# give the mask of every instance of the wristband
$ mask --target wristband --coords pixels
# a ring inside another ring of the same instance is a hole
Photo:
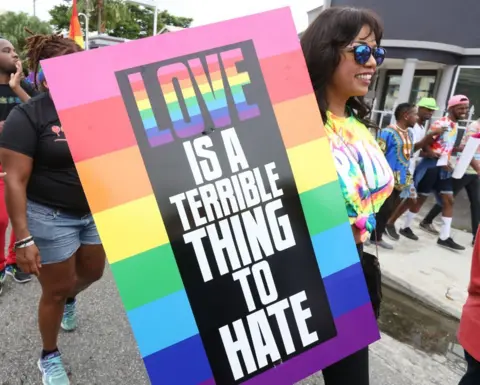
[[[22,243],[21,245],[17,245],[16,244],[15,249],[19,249],[29,247],[35,244],[34,240],[32,238],[31,240],[25,243]]]
[[[33,237],[31,236],[29,236],[25,238],[15,242],[14,247],[17,248],[31,241],[33,241]]]

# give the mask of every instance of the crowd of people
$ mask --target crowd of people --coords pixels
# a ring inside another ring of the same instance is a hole
[[[469,138],[480,135],[480,120],[469,125],[458,143],[458,121],[466,119],[469,108],[469,98],[463,95],[455,95],[448,102],[446,115],[433,122],[426,131],[425,124],[439,108],[434,98],[422,98],[416,106],[409,103],[399,103],[394,112],[395,123],[379,131],[377,140],[393,172],[395,181],[393,192],[378,212],[376,228],[372,233],[370,241],[375,244],[386,249],[391,249],[395,247],[383,239],[384,234],[394,241],[399,241],[400,235],[417,242],[419,238],[412,229],[414,219],[429,196],[435,194],[436,204],[420,223],[419,228],[427,232],[438,236],[437,244],[448,249],[458,251],[465,250],[465,246],[457,244],[450,235],[453,214],[454,198],[464,187],[470,201],[471,224],[474,246],[476,233],[479,224],[480,206],[480,147],[473,157],[467,171],[460,179],[452,177],[453,170]],[[442,212],[442,226],[439,232],[433,225],[433,220]],[[405,213],[405,220],[398,233],[395,223]]]
[[[469,170],[460,180],[451,178],[455,162],[469,138],[480,133],[480,121],[469,126],[461,141],[457,143],[458,121],[465,119],[469,106],[468,96],[457,95],[448,100],[447,115],[425,126],[439,108],[434,98],[422,98],[417,105],[401,102],[394,111],[394,123],[381,130],[369,118],[371,109],[364,100],[376,71],[386,58],[386,50],[381,47],[383,28],[380,19],[371,11],[345,7],[331,7],[320,14],[301,37],[301,45],[330,145],[359,257],[362,264],[374,312],[378,319],[381,302],[381,274],[377,256],[364,251],[364,245],[370,243],[386,248],[393,248],[384,239],[384,235],[397,241],[401,235],[411,240],[419,240],[412,229],[413,220],[429,195],[434,194],[437,204],[421,222],[420,228],[438,235],[438,245],[455,250],[465,250],[450,237],[454,197],[464,187],[467,191],[471,204],[474,243],[479,221],[479,151],[472,161]],[[35,274],[41,286],[38,321],[43,344],[38,362],[44,385],[68,385],[69,381],[57,344],[59,330],[72,331],[76,328],[76,296],[103,275],[105,255],[65,137],[40,64],[43,59],[80,52],[81,48],[72,40],[58,36],[33,35],[27,39],[27,67],[31,74],[33,88],[23,77],[22,63],[12,44],[0,38],[0,161],[3,172],[0,184],[0,290],[7,274],[18,282],[28,282]],[[466,306],[460,335],[468,363],[468,370],[460,385],[480,384],[480,346],[477,342],[480,331],[479,296],[480,244],[477,236],[469,301]],[[325,385],[369,385],[369,351],[367,347],[324,369]],[[8,256],[4,255],[6,231],[9,221],[13,228]],[[442,227],[438,232],[433,225],[433,218],[442,213]],[[405,221],[397,234],[396,224],[404,213]],[[370,131],[378,130],[376,137]]]

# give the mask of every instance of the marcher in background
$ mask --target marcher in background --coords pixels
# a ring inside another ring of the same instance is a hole
[[[58,35],[36,35],[27,38],[27,55],[29,66],[35,73],[35,82],[46,91],[23,104],[16,106],[6,120],[0,142],[0,159],[6,172],[6,204],[16,236],[17,263],[25,272],[34,274],[38,277],[42,290],[39,306],[38,319],[43,348],[37,364],[41,372],[43,385],[69,385],[69,380],[57,345],[59,330],[73,331],[77,327],[76,308],[76,296],[102,277],[105,263],[105,254],[63,131],[40,64],[41,60],[83,51],[74,41]]]
[[[480,227],[477,231],[476,241],[473,252],[471,270],[471,276],[467,301],[463,308],[458,335],[458,339],[465,352],[465,356],[467,363],[467,371],[458,385],[480,385],[480,292]]]
[[[418,120],[411,130],[413,134],[415,143],[421,142],[421,140],[425,137],[426,133],[426,122],[431,119],[435,111],[440,110],[434,98],[424,97],[418,102],[417,107]],[[425,150],[430,151],[430,147],[426,147],[424,150],[420,148],[415,151],[414,155],[410,164],[410,172],[413,176],[416,166],[420,160],[420,157],[432,155],[435,154],[432,152],[425,154]]]
[[[413,206],[406,214],[405,222],[400,234],[410,239],[419,240],[410,228],[416,215],[420,210],[428,197],[433,192],[439,193],[442,204],[442,217],[443,225],[437,243],[440,246],[453,250],[465,250],[465,247],[456,243],[450,236],[453,211],[453,188],[452,173],[453,169],[450,160],[457,136],[458,128],[458,121],[466,118],[469,107],[469,99],[463,95],[455,95],[448,101],[448,116],[445,116],[433,123],[429,131],[435,135],[435,139],[429,148],[424,149],[435,153],[437,157],[423,158],[418,165],[415,171],[414,180],[418,195],[417,201]]]
[[[434,112],[439,109],[434,98],[423,97],[417,104],[417,112],[418,118],[416,123],[411,130],[413,137],[414,143],[420,143],[424,138],[426,134],[426,130],[425,126],[427,121],[431,119]],[[400,204],[396,207],[388,220],[385,232],[389,238],[396,241],[400,238],[395,226],[396,222],[407,210],[415,204],[417,195],[415,190],[414,198],[405,198],[401,200]],[[425,152],[419,146],[410,160],[409,171],[413,177],[416,166],[419,161],[420,156],[424,156]],[[413,238],[417,236],[412,233]],[[424,147],[429,150],[429,146]]]
[[[377,127],[367,119],[370,109],[363,99],[368,92],[377,67],[383,63],[386,51],[379,45],[384,31],[378,17],[371,12],[350,7],[331,7],[322,12],[303,34],[301,44],[314,90],[330,144],[353,235],[364,271],[374,311],[378,318],[381,299],[381,285],[380,268],[376,257],[363,251],[363,244],[369,237],[375,226],[375,215],[393,190],[393,174],[377,143],[368,129]],[[367,347],[324,369],[323,374],[326,385],[369,385],[369,352]]]
[[[416,199],[416,191],[413,185],[413,177],[410,173],[409,165],[414,152],[418,149],[427,145],[432,139],[431,135],[424,136],[419,142],[415,143],[413,133],[409,128],[413,127],[417,121],[417,110],[414,105],[407,103],[401,103],[396,108],[394,114],[396,123],[383,129],[379,132],[377,140],[393,172],[395,182],[394,189],[392,193],[382,206],[376,217],[377,223],[376,229],[372,233],[370,241],[379,246],[388,249],[393,249],[393,246],[383,240],[383,235],[387,228],[388,234],[396,235],[395,241],[399,239],[398,235],[393,224],[388,225],[388,220],[396,207],[399,205],[402,199],[407,198]]]
[[[23,69],[19,57],[10,41],[0,38],[0,133],[3,129],[4,122],[13,108],[17,105],[28,100],[35,93],[32,87],[22,81]],[[0,293],[2,292],[5,279],[7,274],[12,276],[16,282],[23,283],[27,282],[31,280],[31,276],[21,271],[16,264],[16,258],[13,246],[15,239],[13,231],[11,232],[9,250],[7,257],[5,257],[6,233],[8,227],[9,221],[4,198],[5,187],[3,177],[0,181]],[[0,172],[2,172],[2,168],[0,164]]]
[[[475,237],[480,220],[480,180],[479,173],[480,151],[480,147],[479,147],[471,164],[466,171],[465,175],[460,179],[453,179],[453,195],[456,196],[465,187],[470,203],[471,222],[473,239],[472,246],[475,242]],[[437,203],[430,211],[420,224],[420,227],[426,231],[433,234],[438,234],[438,232],[433,226],[433,221],[442,211],[442,206]],[[459,159],[468,139],[474,135],[480,135],[480,119],[468,126],[458,149],[457,159]]]

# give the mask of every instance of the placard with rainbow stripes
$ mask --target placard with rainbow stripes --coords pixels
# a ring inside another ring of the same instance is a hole
[[[151,383],[167,385],[293,384],[353,353],[380,338],[330,151],[289,8],[282,9],[44,61],[43,67],[122,300]]]

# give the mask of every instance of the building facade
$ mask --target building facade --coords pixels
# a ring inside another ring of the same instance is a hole
[[[387,50],[388,58],[379,70],[371,95],[373,102],[376,120],[382,125],[390,120],[391,112],[398,103],[405,102],[415,103],[423,96],[434,96],[442,110],[438,114],[445,112],[446,103],[450,95],[460,93],[470,97],[472,107],[469,119],[480,119],[480,5],[479,0],[463,0],[457,3],[450,0],[409,0],[397,1],[375,0],[329,0],[323,6],[310,11],[308,15],[310,23],[324,8],[331,6],[352,6],[372,9],[382,18],[385,28],[382,44]]]

